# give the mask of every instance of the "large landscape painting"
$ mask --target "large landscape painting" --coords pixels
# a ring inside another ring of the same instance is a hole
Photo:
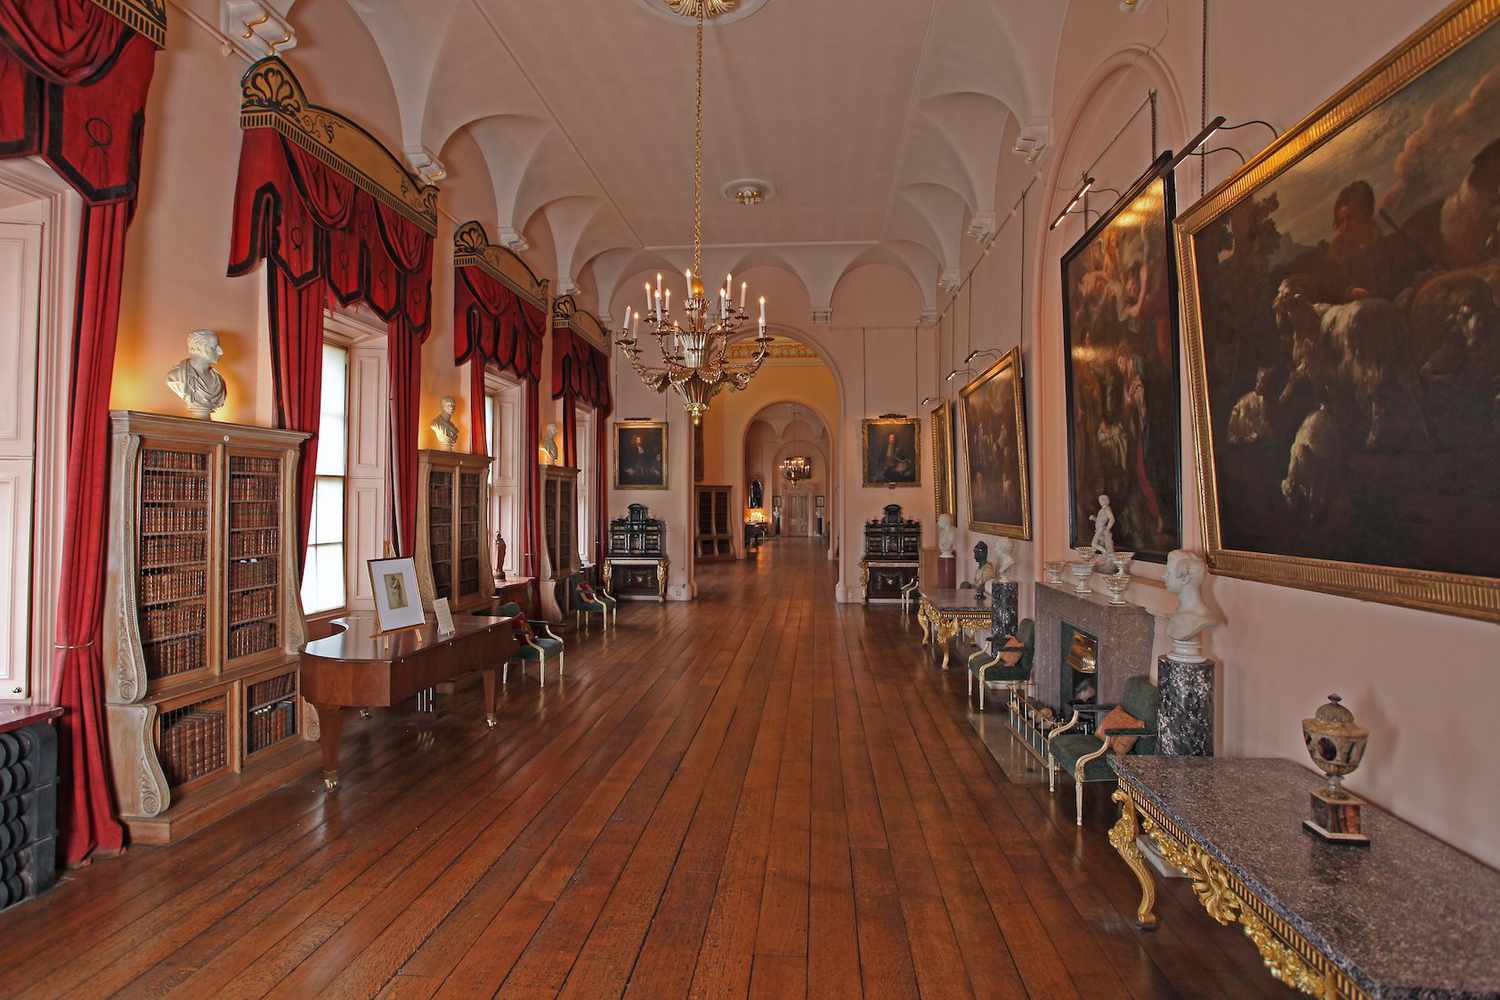
[[[1071,480],[1070,515],[1072,546],[1089,545],[1094,531],[1090,518],[1098,509],[1098,496],[1108,494],[1116,519],[1112,536],[1117,549],[1136,552],[1138,558],[1160,562],[1181,540],[1177,286],[1170,226],[1175,213],[1170,154],[1164,154],[1062,258],[1065,357],[1067,361],[1068,438]]]
[[[1351,87],[1194,209],[1181,223],[1184,271],[1189,276],[1188,343],[1194,381],[1205,529],[1211,560],[1220,572],[1491,618],[1500,613],[1500,350],[1500,27],[1455,16],[1425,28],[1430,46],[1409,42],[1405,51],[1441,52],[1467,37],[1467,43],[1433,66],[1383,61]],[[1369,106],[1381,84],[1390,97]],[[1313,136],[1332,135],[1308,152]]]
[[[971,530],[1027,539],[1031,537],[1025,397],[1020,350],[1015,347],[960,392],[966,476],[969,489]]]

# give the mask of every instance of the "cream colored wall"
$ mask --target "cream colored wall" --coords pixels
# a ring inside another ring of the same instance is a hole
[[[1500,787],[1480,765],[1500,692],[1500,630],[1493,624],[1213,576],[1205,592],[1230,623],[1210,635],[1208,651],[1220,661],[1220,752],[1236,756],[1278,756],[1305,761],[1299,723],[1335,690],[1371,730],[1369,751],[1349,787],[1492,864],[1500,864]],[[1197,10],[1172,3],[1172,29],[1162,41],[1168,4],[1159,0],[1137,15],[1123,14],[1116,5],[1071,5],[1059,52],[1051,147],[1029,199],[1026,227],[1011,222],[976,273],[971,326],[966,291],[941,327],[944,372],[974,344],[1023,345],[1027,369],[1036,542],[1020,545],[1024,577],[1039,578],[1042,560],[1064,558],[1067,541],[1067,474],[1059,277],[1060,257],[1084,229],[1074,220],[1048,235],[1046,223],[1067,201],[1081,170],[1092,162],[1099,185],[1124,189],[1152,158],[1149,122],[1143,117],[1124,131],[1112,151],[1104,148],[1151,87],[1159,90],[1159,144],[1176,147],[1198,130],[1200,61]],[[1259,117],[1288,128],[1437,11],[1439,5],[1341,0],[1314,5],[1279,0],[1269,4],[1211,6],[1208,115],[1223,114],[1232,122]],[[1181,408],[1185,547],[1201,549],[1189,404]],[[1159,612],[1173,606],[1160,584],[1161,567],[1138,564],[1130,599]],[[1008,155],[997,179],[997,204],[1008,207],[1037,170]],[[1199,197],[1195,163],[1177,172],[1179,214]],[[1251,155],[1269,136],[1262,129],[1220,134]],[[1234,157],[1224,154],[1208,160],[1210,186],[1236,166]],[[1015,304],[1023,280],[1027,302],[1023,323]],[[965,271],[979,255],[972,241],[966,241]],[[1018,267],[1022,236],[1026,244],[1026,269]]]

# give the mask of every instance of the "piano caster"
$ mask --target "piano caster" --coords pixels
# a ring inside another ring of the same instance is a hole
[[[367,719],[371,718],[373,714],[371,709],[367,708],[360,708],[358,714],[361,719]]]
[[[337,772],[326,772],[325,770],[323,777],[326,791],[330,793],[337,792],[339,785],[339,781]]]
[[[487,714],[485,717],[485,723],[488,728],[494,728],[497,724],[497,717],[493,714]]]

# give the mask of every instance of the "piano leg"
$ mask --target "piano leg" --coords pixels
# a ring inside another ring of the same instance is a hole
[[[330,792],[336,791],[338,786],[338,766],[339,744],[343,723],[343,714],[340,706],[320,704],[313,704],[318,716],[319,730],[319,742],[322,758],[323,775],[326,789]]]
[[[494,669],[482,670],[484,701],[485,721],[488,727],[493,728],[497,721],[495,712],[496,702],[496,677]]]

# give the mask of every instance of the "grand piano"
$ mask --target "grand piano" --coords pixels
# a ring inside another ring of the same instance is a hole
[[[454,677],[478,671],[483,675],[484,693],[482,708],[486,725],[495,726],[496,671],[516,651],[515,627],[524,627],[524,619],[454,614],[455,632],[440,636],[432,618],[422,625],[380,633],[374,614],[353,614],[331,620],[332,634],[307,642],[301,652],[301,694],[317,711],[325,786],[332,792],[338,787],[338,757],[344,710],[394,706]]]

